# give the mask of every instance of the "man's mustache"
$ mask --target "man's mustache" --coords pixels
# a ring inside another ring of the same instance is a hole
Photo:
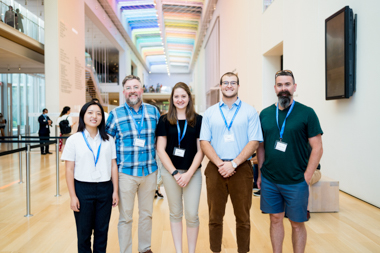
[[[282,95],[291,96],[290,92],[286,90],[287,91],[283,91],[279,92],[277,96],[280,97],[284,96]]]

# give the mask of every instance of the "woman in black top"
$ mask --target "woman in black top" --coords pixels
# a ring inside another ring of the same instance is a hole
[[[156,130],[157,142],[157,152],[161,161],[165,167],[162,171],[163,182],[168,199],[173,240],[177,253],[182,253],[182,231],[183,201],[185,209],[185,217],[187,226],[188,250],[189,253],[194,253],[195,251],[199,228],[198,208],[202,184],[202,178],[200,169],[202,160],[204,156],[201,150],[199,139],[202,117],[195,113],[193,101],[189,87],[185,83],[179,82],[174,87],[171,94],[169,109],[166,115],[161,116]]]

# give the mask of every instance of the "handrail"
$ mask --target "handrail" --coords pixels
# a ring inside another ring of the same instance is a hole
[[[21,136],[21,138],[36,138],[44,140],[49,139],[65,139],[71,137],[69,136]],[[0,137],[0,142],[1,140],[2,139],[10,139],[19,138],[19,136],[3,136],[5,137]]]
[[[22,26],[21,32],[30,37],[40,42],[40,43],[44,43],[43,36],[44,38],[43,33],[41,36],[41,32],[45,33],[44,32],[44,27],[27,17],[28,13],[28,12],[34,15],[39,19],[36,14],[33,13],[29,10],[25,8],[27,12],[26,14],[20,13],[22,12],[16,13],[18,12],[13,11],[15,14],[22,15],[22,20],[18,23],[23,25]],[[17,3],[19,5],[13,4],[14,5],[9,5],[1,1],[0,0],[0,5],[4,6],[0,9],[5,9],[4,16],[6,11],[7,11],[9,6],[11,6],[15,9],[20,9],[21,5]],[[14,24],[13,28],[18,31],[15,18],[14,16],[13,21]],[[35,29],[39,29],[38,30],[37,34],[33,34],[34,30]],[[5,20],[3,20],[4,24],[6,24]],[[29,26],[32,29],[28,29]],[[15,7],[18,6],[17,8]],[[21,10],[23,9],[22,7]]]
[[[100,105],[101,104],[105,103],[104,102],[101,96],[100,87],[97,77],[95,77],[94,73],[91,69],[90,67],[85,67],[85,70],[89,72],[92,80],[93,80],[94,84],[95,90],[99,98]]]
[[[41,144],[35,145],[31,145],[31,143],[38,143],[41,141],[20,140],[22,135],[17,136],[0,137],[1,139],[12,138],[18,138],[18,140],[0,140],[0,143],[26,143],[26,147],[16,149],[2,152],[0,152],[0,157],[7,155],[24,151],[26,151],[26,210],[27,214],[23,217],[29,217],[33,216],[30,211],[31,207],[30,194],[31,196],[30,187],[30,151],[32,148],[36,148],[50,145],[56,143],[56,193],[55,198],[60,196],[59,167],[59,139],[64,139],[69,137],[49,137],[55,140],[46,141],[47,139]],[[36,136],[23,136],[22,138],[41,138]],[[20,183],[22,183],[22,168],[20,168]],[[20,165],[21,167],[21,162]]]

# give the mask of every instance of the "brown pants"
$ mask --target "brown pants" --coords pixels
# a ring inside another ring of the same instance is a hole
[[[211,251],[220,253],[221,249],[223,230],[223,218],[225,213],[225,209],[228,197],[229,194],[230,196],[236,219],[236,232],[238,251],[240,253],[245,253],[249,252],[250,238],[250,210],[252,202],[253,174],[252,166],[248,160],[236,168],[236,173],[232,176],[228,178],[223,178],[218,171],[218,167],[210,161],[205,170],[207,193],[209,212],[209,225],[210,247]]]

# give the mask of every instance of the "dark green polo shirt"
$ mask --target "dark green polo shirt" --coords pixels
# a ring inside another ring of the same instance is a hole
[[[280,151],[275,149],[275,142],[279,140],[280,132],[276,122],[276,105],[272,105],[265,109],[260,114],[261,124],[264,138],[265,158],[261,171],[265,178],[272,182],[279,184],[296,184],[304,181],[304,173],[306,169],[311,151],[312,150],[307,139],[323,133],[318,118],[313,109],[295,101],[294,108],[287,119],[282,141],[288,144],[285,152]],[[283,110],[279,110],[279,125],[281,129],[284,120],[289,110],[290,106]]]

